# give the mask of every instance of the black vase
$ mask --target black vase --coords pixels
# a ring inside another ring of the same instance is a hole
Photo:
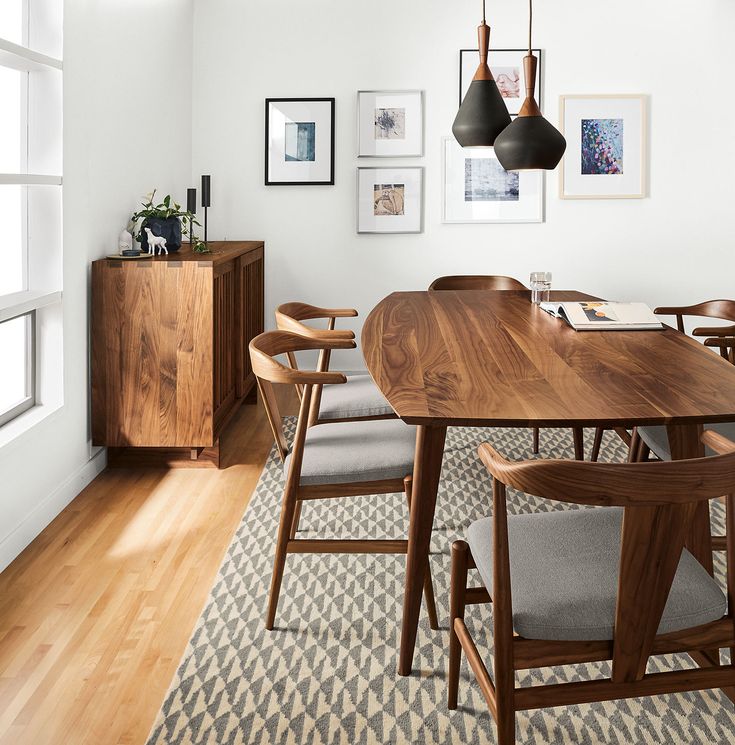
[[[141,226],[140,239],[142,252],[148,252],[148,245],[146,227],[150,229],[153,235],[166,238],[166,247],[169,252],[174,252],[178,251],[182,244],[181,235],[181,223],[178,217],[172,217],[164,219],[155,217],[149,217],[144,220]]]

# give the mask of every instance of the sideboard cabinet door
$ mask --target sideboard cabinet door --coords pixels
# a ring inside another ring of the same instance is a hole
[[[214,312],[213,337],[214,387],[213,392],[214,432],[219,432],[222,423],[234,404],[236,396],[236,370],[237,332],[239,324],[238,310],[236,302],[237,260],[218,265],[214,268],[213,289]]]
[[[239,341],[237,356],[237,394],[240,398],[250,392],[255,387],[255,380],[251,365],[248,346],[251,340],[264,331],[264,252],[262,247],[238,258],[239,290],[238,306],[242,325],[242,330],[238,337]]]

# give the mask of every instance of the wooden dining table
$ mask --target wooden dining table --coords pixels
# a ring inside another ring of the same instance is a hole
[[[700,439],[703,422],[735,421],[735,367],[697,342],[669,326],[657,331],[607,331],[577,332],[531,303],[528,291],[437,291],[429,292],[396,292],[383,299],[366,318],[361,337],[367,369],[399,417],[408,424],[417,425],[416,445],[398,674],[410,675],[418,626],[424,574],[426,570],[447,427],[631,427],[637,425],[666,425],[673,459],[700,457],[705,454]],[[714,571],[708,505],[702,502],[690,527],[686,545],[709,572]],[[552,292],[552,300],[589,300],[593,297],[575,291]]]

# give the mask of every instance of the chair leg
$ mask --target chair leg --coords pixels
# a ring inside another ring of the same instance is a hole
[[[644,462],[649,460],[651,449],[640,436],[636,428],[634,428],[629,451],[629,462]]]
[[[532,438],[532,448],[533,454],[539,454],[539,441],[540,429],[537,427],[533,427]]]
[[[448,707],[451,711],[457,708],[459,678],[462,650],[461,644],[454,627],[455,618],[464,618],[469,555],[469,546],[464,540],[457,540],[452,544],[451,551],[450,617],[449,646],[448,690]]]
[[[302,501],[297,501],[295,506],[293,519],[289,536],[290,540],[294,540],[297,532],[301,515],[303,503]]]
[[[284,495],[275,554],[265,628],[269,631],[273,629],[287,553],[287,546],[294,523],[296,504],[295,492],[287,487]]]
[[[640,436],[636,427],[634,427],[632,431],[631,440],[629,445],[628,462],[630,463],[637,462],[638,456],[638,452],[642,441]]]
[[[423,591],[430,623],[431,630],[439,630],[438,616],[436,609],[433,582],[431,572],[430,565],[427,561],[427,566],[424,579]],[[404,480],[404,488],[410,513],[411,506],[412,484],[412,476],[407,476]]]
[[[593,463],[598,461],[602,440],[605,431],[603,427],[596,427],[592,449],[590,459]]]
[[[584,460],[584,443],[583,439],[584,435],[584,431],[582,427],[572,427],[573,434],[574,446],[575,460]]]

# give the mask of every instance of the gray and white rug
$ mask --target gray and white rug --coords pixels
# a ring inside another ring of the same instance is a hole
[[[459,694],[460,709],[450,712],[446,706],[447,631],[432,631],[423,610],[411,678],[396,675],[405,557],[382,555],[290,555],[287,560],[275,630],[267,633],[263,626],[284,477],[278,457],[272,452],[226,557],[150,735],[149,745],[202,743],[262,745],[331,745],[495,743],[495,727],[474,677],[464,661]],[[517,743],[572,743],[735,743],[735,706],[717,690],[525,712],[517,714]],[[441,625],[448,625],[449,547],[470,522],[490,512],[490,479],[476,456],[477,445],[486,439],[511,459],[531,458],[529,429],[450,429],[448,436],[433,534],[431,564]],[[302,537],[404,537],[407,531],[407,511],[403,494],[305,503],[301,524]],[[535,684],[581,680],[610,673],[606,663],[521,672],[518,681]],[[490,606],[468,608],[468,624],[491,666]],[[541,452],[544,457],[572,457],[571,432],[547,429],[541,432]],[[511,491],[510,513],[563,509],[570,507]],[[623,460],[626,453],[616,435],[606,433],[602,460]],[[658,657],[648,670],[669,670],[692,665],[684,656]],[[721,533],[724,509],[713,503],[713,522]]]

